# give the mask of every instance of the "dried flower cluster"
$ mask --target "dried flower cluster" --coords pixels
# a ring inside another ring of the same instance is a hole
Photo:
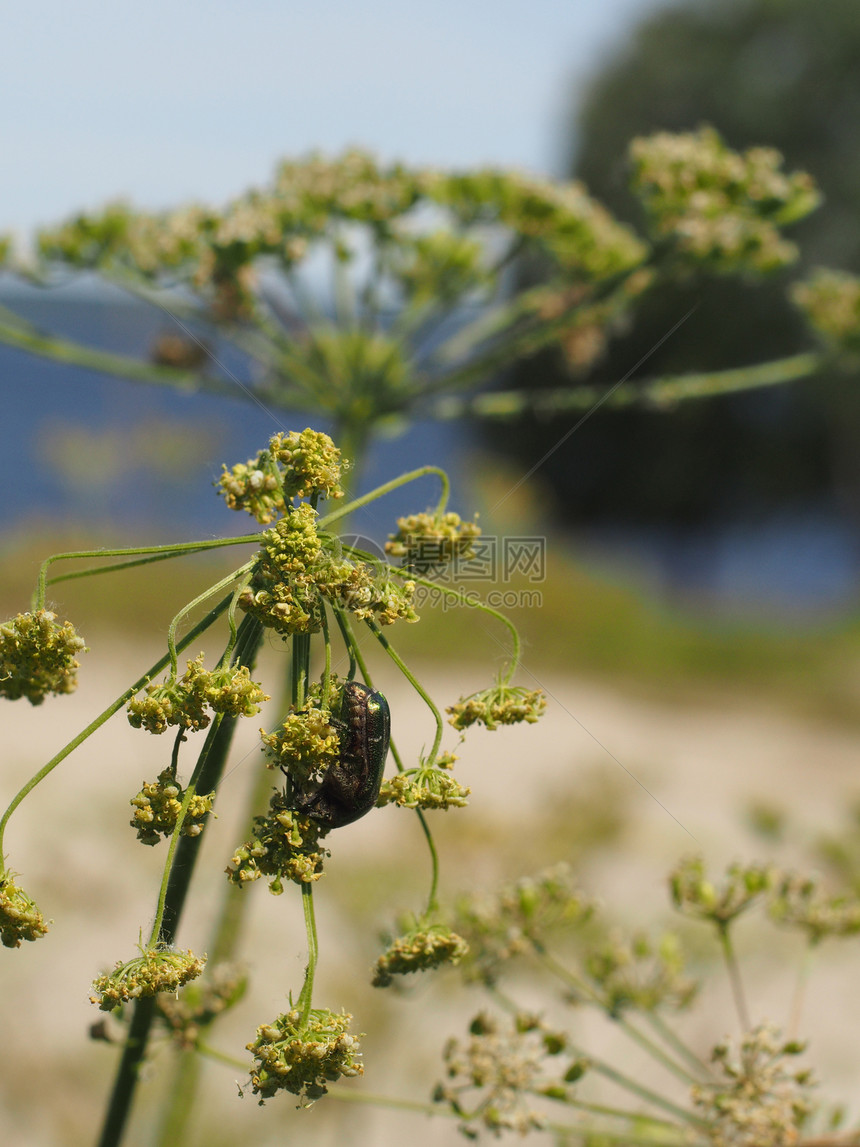
[[[460,1130],[470,1138],[476,1138],[480,1126],[498,1134],[506,1129],[523,1134],[545,1127],[545,1119],[533,1105],[533,1098],[546,1092],[547,1082],[544,1074],[547,1058],[562,1053],[566,1040],[555,1033],[544,1031],[541,1022],[534,1016],[518,1014],[511,1023],[500,1023],[486,1013],[481,1013],[472,1020],[468,1041],[450,1040],[444,1052],[447,1074],[446,1081],[437,1085],[433,1097],[435,1102],[447,1104],[461,1119]]]
[[[243,996],[247,987],[247,976],[242,968],[234,964],[222,963],[214,967],[208,966],[204,975],[185,986],[180,994],[159,993],[156,1002],[158,1014],[175,1044],[182,1050],[190,1050],[196,1047],[201,1033],[220,1015],[234,1006]]]
[[[627,1009],[643,1012],[652,1012],[669,1007],[679,1010],[690,1006],[698,989],[698,983],[684,975],[684,957],[677,936],[671,933],[664,934],[656,944],[642,933],[627,939],[613,933],[605,941],[589,949],[583,961],[584,973],[598,990],[602,1006],[613,1019]]]
[[[773,866],[753,864],[749,865],[733,864],[728,868],[724,884],[719,888],[706,878],[703,858],[694,856],[685,858],[671,873],[669,879],[671,895],[675,908],[684,914],[712,921],[723,928],[758,900],[762,899],[774,886],[778,872]]]
[[[718,1083],[695,1086],[692,1090],[693,1104],[706,1121],[706,1134],[714,1147],[790,1147],[798,1142],[802,1125],[810,1112],[809,1089],[812,1083],[810,1072],[802,1069],[792,1071],[787,1061],[803,1052],[804,1044],[782,1039],[778,1031],[764,1024],[744,1036],[737,1052],[727,1040],[715,1048],[712,1057],[723,1077]]]
[[[552,931],[583,927],[596,911],[594,902],[586,898],[577,887],[570,867],[562,864],[504,887],[495,895],[465,897],[458,903],[454,926],[469,944],[470,954],[465,969],[468,976],[494,984],[508,960],[533,950],[536,942],[544,940]]]
[[[840,895],[829,895],[823,892],[817,879],[792,873],[782,873],[775,883],[769,903],[769,912],[772,919],[778,923],[804,932],[811,944],[817,944],[827,936],[852,936],[860,933],[860,896],[856,890]]]

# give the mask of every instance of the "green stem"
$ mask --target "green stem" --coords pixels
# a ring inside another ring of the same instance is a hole
[[[135,1091],[151,1028],[155,1016],[156,998],[152,996],[140,999],[135,1003],[124,1047],[97,1147],[117,1147],[121,1142],[129,1111],[131,1099]]]
[[[317,524],[318,529],[327,528],[330,524],[402,486],[428,475],[437,475],[442,483],[442,491],[437,507],[442,512],[447,504],[450,488],[450,483],[446,472],[440,468],[428,465],[402,475],[353,500],[320,518]]]
[[[593,1114],[603,1115],[610,1118],[641,1121],[663,1128],[677,1129],[677,1125],[674,1121],[638,1112],[633,1112],[603,1104],[592,1103],[576,1099],[568,1094],[564,1096],[547,1091],[538,1090],[538,1094],[547,1099]]]
[[[306,969],[304,983],[296,1004],[297,1009],[301,1011],[301,1022],[302,1026],[307,1024],[311,1010],[314,980],[318,957],[318,942],[313,901],[313,882],[303,882],[301,889],[303,909],[308,946],[308,963]]]
[[[729,978],[734,1001],[742,1032],[746,1033],[751,1030],[751,1024],[743,987],[741,973],[729,932],[728,924],[720,921],[717,926],[720,943]]]
[[[224,652],[219,660],[219,667],[229,667],[238,638],[238,629],[236,619],[236,613],[239,597],[250,581],[252,575],[249,571],[234,588],[230,605],[227,615],[230,636]]]
[[[170,1078],[170,1088],[162,1106],[156,1142],[159,1147],[171,1147],[188,1142],[202,1065],[201,1054],[230,1063],[241,1073],[247,1072],[247,1063],[231,1060],[201,1042],[195,1046],[200,1055],[177,1052]],[[220,965],[235,960],[242,934],[243,923],[253,901],[242,888],[224,881],[220,909],[207,946],[209,968],[216,968]],[[271,771],[259,767],[247,798],[243,822],[251,826],[254,818],[267,806],[272,790]],[[289,697],[284,695],[281,712],[289,706]],[[208,1032],[215,1017],[201,1029]]]
[[[199,1040],[194,1047],[200,1057],[204,1057],[243,1073],[247,1073],[247,1063],[242,1061],[203,1042]],[[185,1142],[185,1139],[166,1139],[162,1136],[159,1140],[159,1144],[163,1144],[167,1147],[174,1147],[178,1143]],[[200,1062],[196,1057],[188,1055],[187,1059],[192,1062]]]
[[[68,581],[108,573],[121,572],[128,569],[172,559],[176,557],[185,556],[181,553],[171,552],[165,554],[161,554],[126,562],[114,563],[109,565],[78,570],[47,579],[46,585],[51,586]]]
[[[663,1110],[691,1125],[704,1128],[708,1126],[707,1121],[647,1088],[617,1070],[607,1063],[573,1044],[569,1043],[566,1048],[573,1056],[587,1061],[589,1068],[597,1072],[644,1101]],[[490,995],[495,999],[510,1013],[517,1014],[521,1009],[495,986],[487,989]]]
[[[233,545],[259,542],[259,535],[255,534],[236,538],[156,546],[65,552],[49,556],[42,564],[39,571],[34,599],[34,608],[43,608],[45,601],[48,569],[54,563],[61,560],[123,556],[158,555],[161,560]],[[130,562],[88,571],[80,571],[76,574],[65,575],[61,578],[52,579],[51,583],[75,576],[79,577],[120,568],[125,568],[144,563],[140,562]]]
[[[217,714],[210,728],[191,777],[187,785],[176,823],[170,837],[156,909],[155,917],[147,947],[153,948],[162,941],[161,933],[168,887],[173,867],[173,861],[179,842],[182,838],[182,830],[187,812],[192,800],[198,791],[197,787],[199,779],[203,772],[209,754],[216,740],[224,714]]]
[[[169,663],[170,657],[166,654],[153,665],[49,761],[22,787],[12,800],[0,820],[0,872],[4,871],[2,866],[4,832],[9,819],[22,800],[69,755],[90,736],[95,732],[155,675]],[[229,606],[231,598],[227,596],[205,616],[178,644],[177,651],[182,651],[208,629]]]
[[[825,363],[824,355],[809,352],[774,360],[749,367],[627,382],[606,398],[604,387],[582,386],[544,390],[494,391],[471,395],[452,395],[439,398],[433,403],[432,412],[435,417],[446,420],[473,417],[492,419],[520,418],[526,412],[545,417],[568,412],[586,411],[602,400],[606,406],[619,408],[638,405],[665,408],[682,401],[703,398],[779,385],[809,377],[821,371]]]
[[[711,1074],[708,1065],[701,1060],[684,1042],[657,1012],[650,1012],[647,1016],[648,1021],[658,1035],[682,1057],[695,1072],[708,1078]]]
[[[431,862],[431,884],[426,912],[427,917],[438,910],[439,859],[431,831],[422,810],[415,808],[415,812],[418,818],[430,852]],[[343,609],[335,606],[335,612],[351,657],[356,659],[365,681],[372,689],[373,684],[365,661],[359,648],[348,617]],[[399,773],[404,771],[403,762],[394,742],[390,739],[389,748]],[[420,692],[421,688],[408,671],[403,667],[404,672]],[[442,717],[424,694],[439,721]],[[436,748],[441,737],[441,733],[437,723],[437,733]],[[389,644],[388,651],[393,652]],[[377,636],[382,638],[377,629]],[[435,757],[435,750],[431,756]]]
[[[347,616],[344,610],[336,603],[332,602],[331,605],[342,636],[349,660],[348,678],[352,680],[355,676],[356,666],[360,665],[364,674],[364,667],[363,659],[359,659],[356,641]],[[371,683],[365,675],[365,682],[371,687]]]
[[[590,1002],[604,1011],[611,1020],[632,1040],[645,1050],[676,1077],[686,1084],[694,1084],[700,1082],[700,1076],[691,1074],[687,1069],[668,1056],[661,1048],[621,1015],[615,1014],[607,1008],[599,993],[586,982],[559,962],[534,939],[532,945],[536,955],[547,970]]]
[[[367,620],[366,624],[390,657],[430,709],[436,723],[436,731],[432,747],[425,764],[430,765],[434,762],[440,746],[444,729],[442,716],[435,704],[428,694],[405,664],[373,620]]]
[[[423,811],[417,807],[415,810],[425,837],[431,855],[431,885],[429,893],[425,917],[429,918],[438,911],[439,858],[437,850]]]
[[[306,634],[294,634],[292,638],[292,667],[291,678],[292,704],[298,710],[303,706],[308,687],[310,654],[310,637]]]
[[[401,773],[405,771],[405,767],[403,763],[401,755],[395,745],[394,741],[390,739],[389,744],[389,749],[394,760],[398,772]]]
[[[512,679],[519,665],[521,654],[521,640],[517,629],[513,622],[505,615],[476,598],[459,590],[452,589],[404,569],[390,566],[391,573],[406,580],[410,580],[429,588],[467,608],[471,608],[488,614],[503,624],[510,634],[513,648],[508,667],[500,681],[500,685],[507,685]]]
[[[813,942],[809,942],[805,950],[798,973],[793,994],[787,1030],[788,1039],[792,1040],[797,1039],[801,1021],[804,999],[812,967],[814,950],[816,946]]]
[[[637,1133],[624,1130],[614,1131],[601,1125],[578,1124],[566,1125],[548,1121],[543,1125],[545,1130],[562,1137],[572,1136],[575,1140],[584,1142],[605,1140],[624,1144],[628,1143],[650,1147],[695,1147],[705,1141],[690,1140],[686,1131],[677,1128],[677,1135],[662,1139],[653,1133]],[[443,1105],[379,1095],[354,1088],[331,1089],[328,1094],[331,1098],[347,1103],[355,1103],[451,1119],[462,1119],[462,1115]],[[607,1110],[607,1114],[634,1122],[647,1122],[657,1127],[664,1127],[668,1130],[675,1129],[676,1125],[644,1114],[619,1111]],[[588,1111],[591,1105],[570,1102],[570,1106]]]
[[[201,603],[248,573],[257,562],[255,557],[205,590],[182,608],[174,617],[169,624],[167,642],[171,666],[171,672],[175,676],[177,669],[177,649],[175,640],[177,624]],[[231,608],[234,608],[235,594],[230,598]]]
[[[52,360],[117,377],[169,387],[181,391],[202,392],[235,398],[235,385],[226,380],[189,371],[148,363],[136,358],[87,347],[61,338],[21,328],[5,323],[0,323],[0,342]]]
[[[573,1054],[586,1060],[590,1069],[594,1070],[616,1084],[644,1101],[665,1111],[687,1124],[699,1128],[706,1129],[709,1125],[706,1120],[683,1108],[618,1071],[610,1065],[570,1043],[568,1047]]]
[[[321,694],[321,704],[328,709],[331,683],[332,657],[331,640],[327,612],[323,603],[322,614],[322,628],[324,643],[324,667]]]

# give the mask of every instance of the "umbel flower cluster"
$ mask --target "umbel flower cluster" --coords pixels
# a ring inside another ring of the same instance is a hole
[[[164,837],[170,837],[177,825],[182,808],[185,793],[171,768],[161,772],[155,782],[144,782],[141,790],[130,802],[134,810],[130,825],[137,830],[138,839],[144,844],[155,845]],[[215,793],[203,794],[193,794],[187,804],[180,831],[184,835],[193,837],[201,834],[205,822],[213,807]]]
[[[25,892],[15,884],[14,874],[7,872],[0,880],[0,940],[6,948],[20,947],[22,940],[33,941],[44,935],[48,931],[47,924],[37,906]]]
[[[471,1124],[477,1123],[497,1135],[506,1129],[522,1134],[545,1128],[546,1119],[534,1105],[534,1099],[546,1092],[546,1063],[564,1051],[566,1044],[564,1037],[546,1030],[539,1017],[519,1012],[510,1023],[500,1022],[487,1013],[480,1013],[470,1023],[468,1041],[450,1040],[444,1051],[447,1079],[435,1087],[434,1102],[447,1104],[462,1119],[461,1130],[470,1138],[478,1137]],[[583,1073],[578,1069],[576,1079]]]
[[[848,356],[849,362],[854,363],[860,350],[860,278],[845,271],[819,269],[809,280],[796,284],[791,293],[792,299],[832,353]]]
[[[186,671],[180,679],[173,678],[160,685],[150,684],[145,687],[144,695],[132,698],[128,705],[128,720],[134,728],[143,728],[154,734],[161,734],[171,725],[188,731],[207,728],[211,721],[210,711],[235,717],[257,715],[263,702],[269,699],[258,684],[252,681],[247,667],[222,666],[211,672],[204,669],[202,653],[194,660],[188,662]]]
[[[424,573],[438,566],[445,566],[455,559],[466,560],[474,554],[473,543],[482,531],[475,521],[463,521],[459,515],[453,512],[437,513],[426,512],[397,519],[398,531],[390,536],[385,546],[386,553],[395,558],[400,558],[406,567]]]
[[[322,876],[324,860],[331,853],[320,843],[328,831],[316,821],[290,808],[290,800],[285,794],[276,792],[272,797],[267,815],[254,817],[252,836],[234,854],[226,871],[231,882],[241,886],[263,877],[269,878],[269,890],[276,894],[282,893],[284,879],[301,884],[318,880]]]
[[[468,945],[464,939],[443,925],[424,927],[419,923],[414,929],[392,941],[386,950],[376,961],[372,982],[374,987],[386,987],[393,983],[393,977],[437,967],[443,964],[457,965],[468,952]]]
[[[299,1106],[309,1106],[327,1092],[328,1084],[342,1077],[354,1077],[363,1074],[359,1038],[349,1033],[350,1014],[313,1009],[305,1017],[296,1008],[257,1028],[257,1039],[248,1046],[258,1064],[252,1071],[251,1082],[254,1093],[259,1095],[261,1104],[280,1090],[287,1090],[299,1098]]]
[[[40,705],[48,694],[70,694],[77,686],[78,654],[86,651],[85,642],[78,636],[71,622],[59,623],[56,614],[46,609],[40,609],[30,613],[20,614],[0,626],[0,695],[12,700],[25,697],[34,705]]]
[[[784,1039],[772,1025],[764,1023],[745,1035],[736,1050],[728,1040],[715,1046],[712,1056],[721,1076],[718,1082],[693,1086],[692,1093],[694,1108],[707,1120],[709,1140],[714,1147],[756,1147],[760,1144],[779,1144],[783,1147],[792,1147],[800,1139],[800,1128],[812,1109],[810,1100],[811,1074],[808,1069],[792,1068],[791,1061],[805,1050],[804,1043]]]
[[[495,687],[477,693],[448,708],[450,722],[456,730],[463,730],[477,723],[484,724],[490,731],[500,726],[522,722],[535,723],[546,709],[546,698],[541,690],[529,690],[500,683]]]
[[[245,464],[237,464],[230,471],[225,465],[217,486],[229,509],[247,511],[260,523],[266,525],[286,512],[287,502],[295,498],[313,498],[338,499],[344,496],[341,480],[343,470],[347,464],[329,437],[308,428],[302,432],[279,433],[271,439],[268,446]]]
[[[139,212],[122,202],[41,231],[35,259],[37,273],[48,278],[59,269],[93,270],[125,287],[174,303],[178,290],[200,318],[257,360],[263,399],[293,409],[309,403],[346,426],[365,426],[408,412],[422,395],[444,411],[440,391],[468,388],[498,367],[548,346],[560,348],[573,372],[590,368],[639,302],[664,275],[702,266],[717,273],[758,274],[778,271],[797,255],[780,230],[811,212],[820,200],[809,175],[785,172],[778,152],[761,147],[738,153],[728,148],[713,129],[634,140],[630,153],[634,189],[643,203],[648,234],[642,237],[616,219],[577,182],[556,183],[521,172],[489,169],[458,173],[380,164],[372,155],[354,150],[330,159],[317,154],[281,163],[271,180],[219,208],[195,204],[160,213]],[[266,525],[283,510],[271,456],[236,467],[222,476],[222,492],[234,508],[245,507]],[[153,379],[175,385],[188,381],[220,393],[220,380],[206,376],[206,352],[200,340],[173,335],[159,337],[144,368]],[[517,257],[535,258],[544,280],[537,285],[523,283],[512,306],[508,270]],[[333,321],[314,297],[320,267],[330,269],[344,321]],[[444,316],[471,310],[477,318],[431,341],[424,337]],[[0,263],[15,263],[32,275],[34,259],[17,260],[0,236]],[[269,287],[278,277],[289,287],[288,311]],[[141,363],[129,359],[124,371],[114,355],[113,369],[139,377]],[[405,320],[393,326],[380,317],[391,308]],[[51,354],[47,341],[40,339],[36,353]]]
[[[417,621],[411,602],[417,578],[432,565],[469,558],[480,528],[447,509],[448,476],[431,466],[414,471],[373,492],[375,496],[426,475],[442,481],[437,507],[400,520],[387,548],[397,567],[344,543],[329,530],[342,512],[321,513],[319,502],[343,497],[341,455],[327,435],[308,429],[278,434],[248,463],[224,469],[217,485],[229,508],[250,514],[265,529],[246,538],[217,540],[211,547],[257,542],[254,556],[180,610],[168,627],[167,653],[88,727],[91,732],[124,706],[130,725],[156,735],[175,729],[169,764],[131,798],[131,824],[143,845],[169,841],[152,930],[135,955],[94,979],[92,1000],[103,1011],[117,1011],[148,997],[161,997],[157,1006],[135,1014],[153,1016],[185,1050],[202,1047],[204,1028],[242,996],[245,976],[235,969],[212,975],[181,996],[181,988],[202,976],[206,959],[175,945],[178,914],[173,890],[184,896],[200,837],[214,810],[231,721],[257,715],[269,696],[251,674],[265,628],[292,643],[292,705],[273,729],[260,731],[265,765],[279,777],[265,812],[256,816],[225,870],[229,881],[239,889],[262,879],[276,895],[293,883],[301,888],[309,955],[303,988],[290,1010],[256,1030],[250,1086],[262,1101],[283,1090],[292,1093],[304,1107],[324,1095],[331,1082],[363,1073],[358,1037],[350,1032],[350,1015],[311,1006],[318,945],[312,895],[330,854],[331,832],[387,805],[418,812],[434,860],[426,910],[409,915],[373,965],[372,983],[383,988],[416,973],[458,964],[469,957],[469,941],[443,921],[436,893],[440,869],[425,813],[465,807],[470,790],[452,775],[456,755],[442,747],[444,724],[441,713],[380,630],[397,620]],[[34,610],[0,626],[1,693],[39,704],[47,694],[71,691],[83,643],[72,628],[43,607],[50,563],[64,557],[131,556],[135,565],[210,547],[191,542],[184,546],[54,556],[42,566]],[[435,724],[435,740],[414,768],[405,766],[391,743],[391,707],[373,686],[353,626],[362,624],[423,698]],[[514,654],[495,687],[453,706],[458,730],[480,721],[490,730],[519,721],[534,722],[546,705],[542,694],[509,685],[520,656],[517,633],[500,613],[471,601],[508,626]],[[44,917],[10,872],[0,870],[0,940],[9,948],[38,938],[48,930]],[[230,631],[226,647],[210,670],[202,652],[179,668],[179,654],[226,613]],[[4,824],[21,799],[80,742],[76,737],[21,791],[0,823],[0,854]],[[186,780],[179,761],[193,733],[207,730],[194,769]],[[229,586],[231,592],[185,635],[188,613]],[[312,636],[323,646],[325,668],[317,681],[310,678]],[[348,677],[333,673],[333,635],[345,645]],[[382,781],[390,750],[397,773]]]
[[[320,239],[332,240],[342,262],[355,256],[348,238],[361,228],[386,250],[387,281],[407,305],[441,301],[447,304],[496,288],[499,275],[488,259],[485,245],[463,231],[489,221],[508,231],[514,240],[526,240],[559,267],[586,280],[606,278],[642,260],[645,246],[577,184],[559,185],[517,172],[488,170],[460,175],[393,165],[383,168],[368,154],[351,150],[335,160],[315,155],[303,161],[284,161],[268,187],[251,191],[219,210],[196,205],[157,215],[135,211],[124,203],[113,203],[100,214],[82,215],[39,236],[39,256],[46,262],[101,269],[104,274],[122,270],[151,283],[169,277],[187,283],[208,305],[215,318],[225,321],[254,317],[259,288],[257,265],[262,258],[289,273],[302,264]],[[412,216],[429,206],[444,223],[436,231],[416,230]],[[393,380],[377,360],[376,378]],[[384,339],[386,357],[395,343]]]
[[[205,965],[205,957],[199,959],[189,950],[184,952],[156,946],[142,951],[140,956],[125,963],[119,962],[112,972],[101,975],[92,983],[97,996],[91,997],[92,1003],[98,1003],[101,1010],[110,1011],[132,1000],[155,995],[162,992],[174,993],[186,983],[200,975]]]
[[[261,557],[249,586],[238,598],[241,608],[284,636],[320,632],[325,599],[347,609],[360,620],[374,619],[384,626],[399,619],[417,622],[418,618],[411,604],[415,583],[408,581],[396,584],[387,578],[380,578],[368,563],[337,556],[325,549],[316,525],[318,514],[309,504],[303,503],[290,511],[262,536]]]
[[[704,265],[719,273],[735,272],[741,264],[756,272],[770,272],[796,260],[798,248],[781,235],[779,227],[807,215],[821,199],[810,176],[805,173],[786,174],[781,170],[782,156],[772,148],[757,147],[740,154],[729,149],[713,128],[702,128],[696,132],[676,134],[662,133],[633,141],[630,151],[634,169],[633,188],[640,193],[657,236],[672,242],[679,257]]]

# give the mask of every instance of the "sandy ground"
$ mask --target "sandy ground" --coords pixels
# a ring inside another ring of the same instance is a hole
[[[492,877],[493,871],[515,872],[521,833],[536,833],[547,810],[604,775],[630,819],[623,839],[589,857],[583,878],[626,925],[666,922],[665,873],[682,854],[699,850],[717,871],[734,859],[766,856],[743,827],[741,811],[751,799],[788,805],[807,836],[842,827],[844,807],[860,793],[857,734],[762,707],[749,695],[694,707],[644,701],[583,680],[552,676],[540,682],[551,698],[545,718],[537,726],[470,735],[457,770],[473,793],[471,809],[443,814],[471,833],[483,826],[489,837],[484,864],[444,869],[449,891]],[[10,823],[5,842],[7,861],[55,924],[46,939],[0,954],[2,960],[0,1109],[5,1147],[65,1147],[94,1141],[114,1059],[113,1049],[87,1041],[87,1028],[100,1013],[88,1002],[90,980],[113,961],[130,958],[152,915],[163,850],[141,848],[128,825],[128,799],[166,764],[167,742],[133,730],[119,716],[71,756],[24,804]],[[419,887],[427,865],[413,817],[389,808],[339,832],[336,854],[317,897],[323,956],[317,999],[334,1008],[347,1007],[367,1033],[365,1090],[424,1100],[438,1075],[439,1050],[447,1034],[462,1032],[479,1000],[458,987],[420,983],[404,998],[382,1000],[366,986],[365,974],[379,931],[404,904],[386,899],[386,872],[401,889],[404,869],[415,869]],[[462,1143],[452,1122],[334,1101],[297,1114],[285,1095],[259,1109],[251,1098],[236,1099],[237,1071],[214,1065],[207,1070],[204,1131],[206,1144],[281,1143],[288,1134],[322,1147],[331,1143]],[[78,693],[40,706],[2,702],[3,787],[11,794],[144,667],[131,650],[103,644],[90,653]],[[253,896],[245,953],[255,987],[218,1032],[216,1043],[241,1058],[256,1025],[284,1010],[287,989],[299,990],[305,955],[297,896],[270,897],[260,885],[246,891]],[[831,960],[811,983],[804,1030],[812,1037],[818,1075],[858,1109],[856,1034],[860,1013],[856,943],[833,947]],[[200,862],[217,874],[240,837],[244,791],[259,760],[255,729],[262,720],[248,722],[219,795],[219,816]],[[774,945],[786,953],[786,969],[759,955],[757,926],[749,925],[746,959],[752,1012],[784,1023],[789,1007],[793,942],[778,935]],[[432,740],[433,723],[413,693],[389,676],[381,680],[391,703],[395,736],[407,761]],[[684,1031],[702,1049],[735,1026],[724,984],[716,984]],[[204,951],[222,887],[213,879],[194,899],[179,941]],[[588,1017],[576,1019],[577,1040],[618,1058],[632,1074],[648,1072],[638,1052],[612,1042],[618,1035]],[[357,871],[373,884],[360,952],[354,924],[341,915]],[[424,685],[445,704],[486,683],[471,674],[428,677]],[[142,1129],[157,1086],[157,1067],[138,1107]],[[547,849],[547,861],[565,854],[556,838]],[[143,1129],[128,1142],[148,1142]]]

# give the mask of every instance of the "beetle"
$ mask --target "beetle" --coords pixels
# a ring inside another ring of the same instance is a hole
[[[340,747],[338,760],[329,766],[316,790],[309,794],[300,793],[293,796],[296,809],[329,828],[341,827],[360,819],[375,806],[378,798],[390,742],[390,708],[384,695],[359,682],[345,683],[342,693]]]

